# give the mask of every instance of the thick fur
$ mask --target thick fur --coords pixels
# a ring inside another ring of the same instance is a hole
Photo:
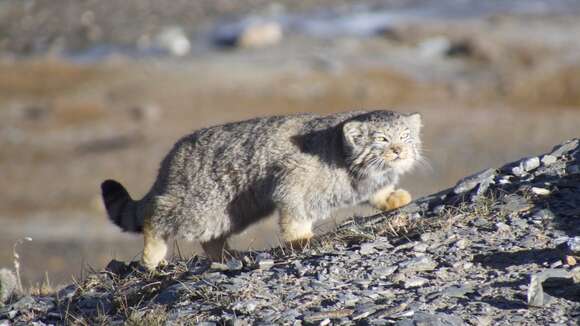
[[[385,188],[394,188],[401,174],[408,171],[420,156],[421,143],[419,136],[421,121],[419,114],[405,115],[389,111],[359,111],[323,116],[306,114],[260,118],[201,129],[179,140],[163,161],[156,181],[147,195],[139,201],[133,201],[121,184],[110,180],[103,183],[103,197],[111,220],[125,230],[140,231],[146,223],[150,238],[165,239],[171,234],[191,240],[201,241],[207,251],[212,251],[212,244],[225,249],[225,239],[277,210],[280,214],[280,224],[284,239],[290,242],[310,237],[312,233],[311,226],[313,221],[329,217],[333,210],[367,201],[376,193]],[[149,262],[150,267],[156,266],[155,262]]]
[[[119,183],[113,180],[106,180],[101,184],[102,196],[110,220],[124,231],[138,233],[143,232],[143,217],[137,215],[137,204],[130,196],[126,189]]]

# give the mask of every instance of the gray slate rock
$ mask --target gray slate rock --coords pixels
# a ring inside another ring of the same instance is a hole
[[[227,266],[230,271],[238,271],[242,269],[243,267],[243,262],[235,258],[233,258],[227,261]]]
[[[570,250],[571,251],[575,253],[580,253],[580,236],[576,236],[567,240],[567,245]]]
[[[550,278],[561,278],[570,279],[572,278],[572,274],[565,270],[561,269],[548,269],[539,273],[533,274],[528,288],[527,299],[529,306],[542,307],[548,305],[552,300],[551,296],[548,295],[544,292],[543,283]]]
[[[496,169],[487,169],[473,175],[467,177],[458,182],[453,191],[456,194],[461,194],[469,191],[473,189],[480,184],[484,183],[488,183],[492,182],[494,177],[496,173]]]
[[[579,141],[578,139],[574,139],[557,146],[556,146],[550,154],[551,155],[555,157],[559,157],[570,152],[574,150],[578,147]]]
[[[557,159],[555,156],[548,154],[547,154],[542,157],[541,161],[544,165],[545,166],[549,166],[557,161]]]
[[[426,284],[427,284],[429,280],[425,278],[421,277],[411,277],[413,278],[406,279],[404,282],[404,288],[408,289],[411,288],[421,287]]]
[[[521,165],[524,171],[529,172],[535,169],[540,166],[540,161],[538,157],[530,157],[532,158],[528,158],[521,161]]]
[[[399,264],[402,273],[431,271],[437,267],[437,263],[434,260],[427,256],[420,256],[422,257],[417,257],[406,260]]]
[[[416,312],[411,318],[399,321],[394,325],[399,326],[455,326],[466,325],[460,318],[450,315],[443,313],[432,314],[423,312]]]
[[[376,252],[374,243],[365,243],[361,244],[361,249],[360,247],[359,253],[362,255],[368,255],[372,254]]]
[[[473,293],[474,291],[473,287],[471,286],[454,286],[456,285],[445,288],[441,293],[444,296],[458,298],[465,298],[465,295],[469,293]]]

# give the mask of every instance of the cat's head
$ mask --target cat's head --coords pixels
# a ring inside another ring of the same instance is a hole
[[[351,171],[359,175],[367,175],[378,172],[382,172],[390,169],[397,173],[404,173],[411,169],[420,158],[421,146],[420,136],[421,122],[421,117],[419,113],[409,114],[402,114],[390,111],[373,111],[353,117],[342,124],[342,129],[345,151]]]

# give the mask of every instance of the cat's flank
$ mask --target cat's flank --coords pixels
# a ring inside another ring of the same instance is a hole
[[[408,204],[411,198],[407,191],[394,189],[401,174],[410,170],[420,157],[421,145],[420,138],[421,118],[419,114],[404,114],[380,110],[341,113],[324,116],[305,114],[259,118],[201,129],[179,140],[161,164],[157,178],[150,191],[141,200],[133,200],[121,184],[110,179],[101,185],[104,202],[110,219],[124,231],[144,232],[144,248],[142,262],[147,268],[155,268],[165,257],[167,250],[167,239],[171,235],[200,241],[210,259],[220,260],[227,247],[226,239],[231,235],[241,231],[277,210],[283,239],[290,243],[302,243],[313,236],[312,227],[314,221],[329,217],[335,209],[351,206],[367,201],[384,211]]]

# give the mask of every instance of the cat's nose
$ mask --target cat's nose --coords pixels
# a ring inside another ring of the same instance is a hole
[[[398,155],[401,154],[402,150],[402,147],[399,145],[395,145],[391,146],[391,148],[392,152]]]

